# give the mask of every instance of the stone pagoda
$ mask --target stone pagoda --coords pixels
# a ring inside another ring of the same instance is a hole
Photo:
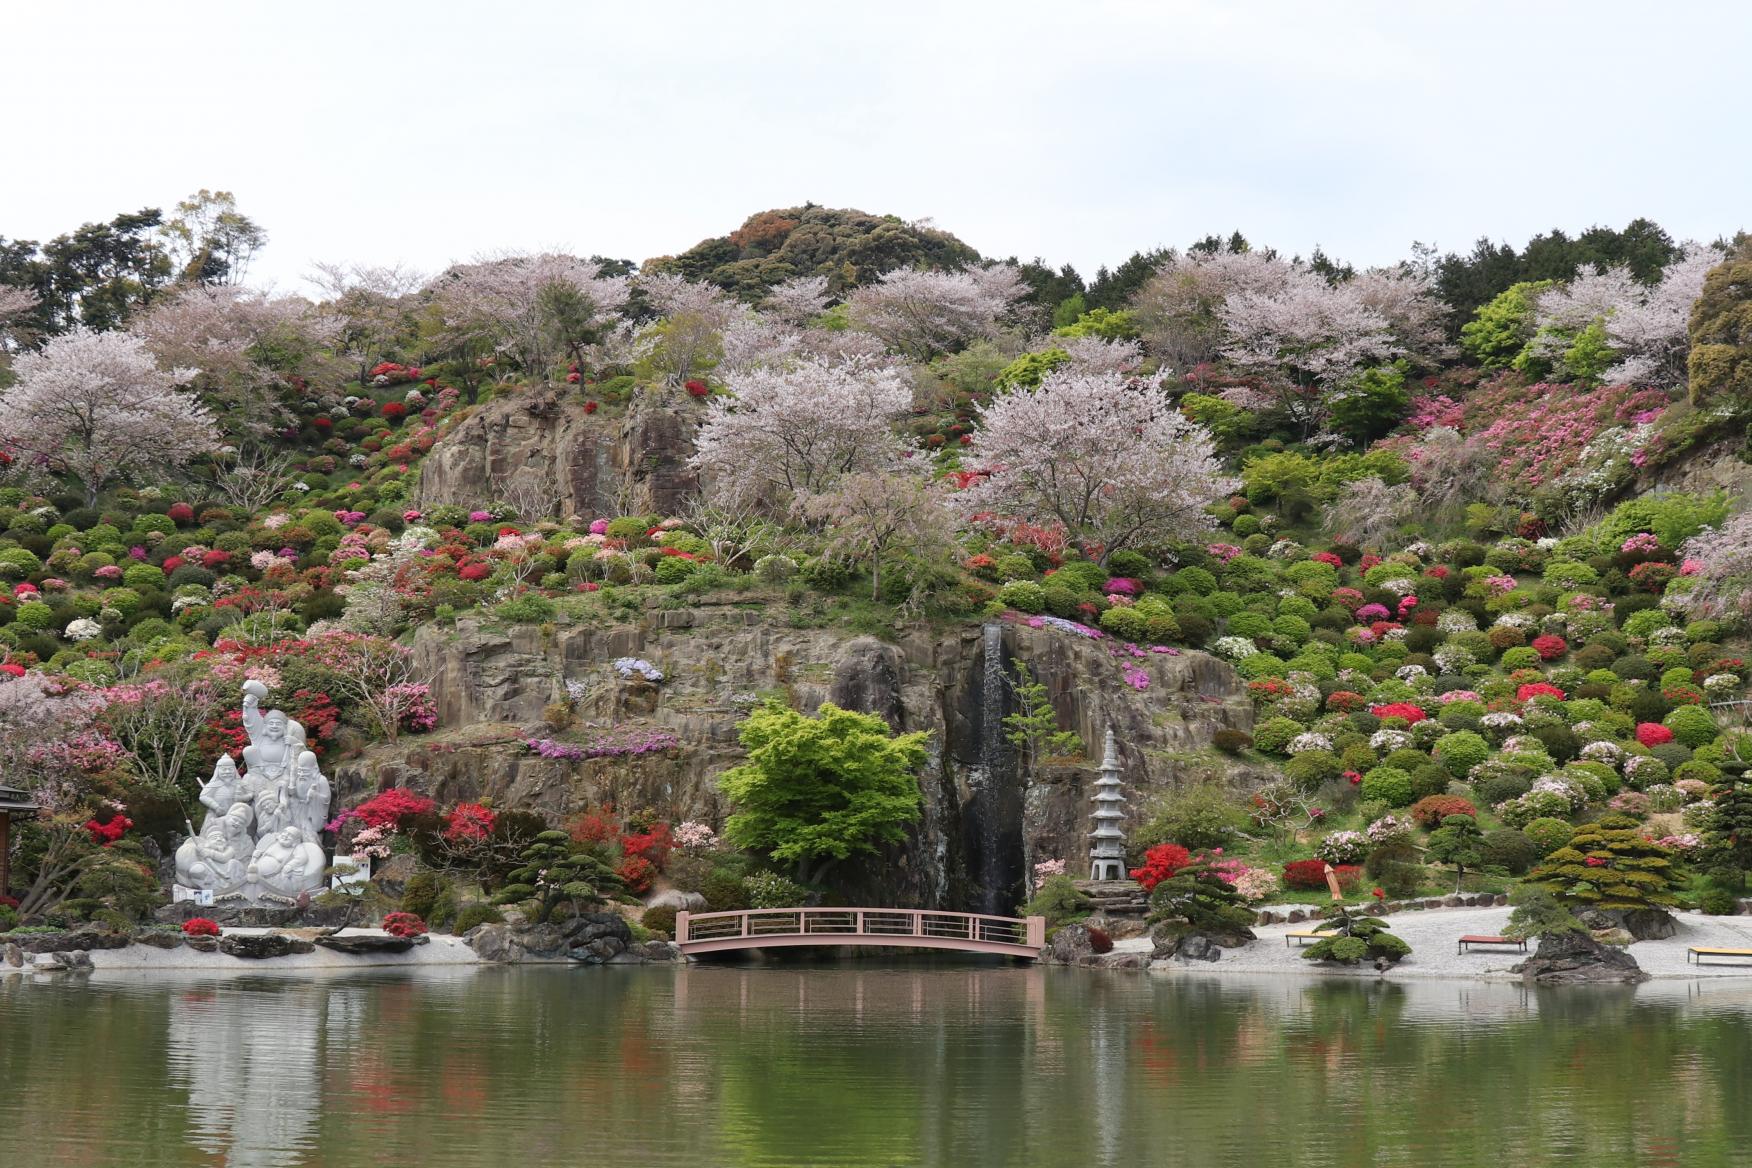
[[[1125,817],[1120,767],[1115,736],[1110,726],[1105,735],[1104,754],[1092,801],[1094,805],[1092,815],[1090,880],[1100,882],[1125,880],[1125,838],[1120,826]]]

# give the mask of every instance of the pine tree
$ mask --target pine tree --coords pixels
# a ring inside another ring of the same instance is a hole
[[[1752,784],[1735,782],[1719,791],[1715,797],[1710,826],[1705,839],[1712,874],[1741,890],[1745,888],[1747,871],[1752,868]]]
[[[509,884],[492,899],[494,904],[503,905],[532,901],[537,905],[536,923],[546,923],[557,906],[569,903],[575,913],[584,908],[591,908],[610,900],[629,900],[624,884],[609,866],[587,850],[578,850],[565,832],[550,830],[539,833],[522,854],[523,866],[510,873]]]
[[[1328,908],[1328,919],[1316,927],[1316,931],[1332,935],[1306,947],[1302,954],[1305,959],[1353,965],[1366,959],[1393,964],[1411,952],[1409,944],[1390,932],[1381,920],[1358,912],[1354,913],[1339,903]]]
[[[1676,904],[1686,881],[1682,867],[1672,851],[1643,836],[1636,821],[1626,816],[1612,815],[1578,828],[1568,845],[1551,853],[1530,878],[1551,887],[1562,901],[1573,906],[1615,910],[1656,909]]]
[[[1182,921],[1186,932],[1210,932],[1227,933],[1248,929],[1255,916],[1234,888],[1203,862],[1189,865],[1157,883],[1150,897],[1150,923]]]
[[[1483,854],[1480,845],[1482,834],[1475,819],[1468,814],[1444,816],[1441,826],[1429,834],[1428,853],[1431,859],[1454,865],[1456,873],[1456,894],[1460,891],[1465,870],[1469,866],[1476,868],[1483,863]]]

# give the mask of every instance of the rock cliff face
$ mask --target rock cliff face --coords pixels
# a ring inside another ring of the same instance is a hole
[[[906,629],[892,643],[835,630],[792,627],[781,597],[651,612],[639,625],[505,629],[463,620],[453,629],[423,627],[414,643],[418,661],[432,674],[441,732],[381,748],[339,769],[339,795],[350,799],[382,786],[407,785],[446,801],[484,796],[562,817],[603,802],[721,824],[728,811],[712,779],[742,758],[736,723],[762,696],[778,695],[805,712],[827,701],[881,716],[898,731],[929,731],[932,757],[922,780],[925,814],[910,840],[876,862],[853,860],[839,876],[859,902],[1007,910],[1022,897],[1025,871],[1038,859],[1061,858],[1075,871],[1087,861],[1087,817],[1094,765],[1062,765],[1023,775],[1004,741],[1001,719],[1012,709],[1010,660],[1019,657],[1046,684],[1062,723],[1076,729],[1095,754],[1109,724],[1118,736],[1134,810],[1211,759],[1203,751],[1218,728],[1251,729],[1252,709],[1242,681],[1225,663],[1199,652],[1131,659],[1152,678],[1145,691],[1130,686],[1105,644],[1004,622],[944,630]],[[669,752],[571,762],[531,756],[516,744],[519,737],[547,736],[568,718],[588,727],[635,726],[669,731],[682,745]],[[619,656],[642,656],[664,670],[660,686],[620,681],[608,665]],[[1251,777],[1237,771],[1230,779],[1245,786]],[[566,711],[568,680],[577,694]]]
[[[515,502],[519,492],[531,492],[561,515],[673,513],[696,486],[688,466],[696,420],[688,406],[666,407],[640,396],[624,416],[589,415],[551,389],[533,389],[497,397],[481,406],[433,448],[422,467],[417,502],[424,509],[446,504],[473,505],[496,499]]]

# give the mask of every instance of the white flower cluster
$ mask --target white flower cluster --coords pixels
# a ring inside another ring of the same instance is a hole
[[[1369,739],[1369,746],[1381,756],[1396,750],[1411,747],[1413,742],[1412,736],[1408,731],[1392,729],[1384,729],[1375,732]]]
[[[1477,621],[1473,614],[1463,609],[1451,608],[1441,613],[1436,624],[1438,631],[1450,635],[1463,632],[1476,631],[1478,627]]]
[[[1212,647],[1217,654],[1231,660],[1241,660],[1261,652],[1251,639],[1238,636],[1224,636],[1216,640]]]
[[[1531,629],[1536,623],[1533,618],[1524,614],[1515,612],[1507,612],[1498,616],[1492,627],[1512,628],[1524,630]]]
[[[1458,645],[1444,645],[1438,647],[1431,655],[1443,673],[1459,673],[1467,667],[1476,663],[1474,655],[1463,647]]]
[[[1327,735],[1311,731],[1297,735],[1287,744],[1286,752],[1291,755],[1317,751],[1330,752],[1333,748],[1333,742]]]
[[[1409,664],[1400,667],[1396,670],[1394,676],[1403,681],[1410,683],[1428,676],[1428,672],[1422,665]]]
[[[64,633],[66,640],[74,642],[80,642],[98,638],[102,633],[102,626],[96,621],[89,618],[79,618],[70,622],[66,627]]]
[[[1617,768],[1623,756],[1623,750],[1613,742],[1603,741],[1588,742],[1579,752],[1581,759],[1602,763]]]
[[[1379,587],[1401,597],[1413,593],[1416,589],[1415,581],[1407,577],[1397,577],[1383,581]]]

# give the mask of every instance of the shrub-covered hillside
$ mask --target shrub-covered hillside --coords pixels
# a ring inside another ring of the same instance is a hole
[[[1257,726],[1216,746],[1276,776],[1263,790],[1191,789],[1148,811],[1132,842],[1226,849],[1230,876],[1260,898],[1330,859],[1364,896],[1553,875],[1545,860],[1608,812],[1633,816],[1654,847],[1690,864],[1672,895],[1726,895],[1752,860],[1737,843],[1752,577],[1748,365],[1751,244],[1677,242],[1646,221],[1360,271],[1322,254],[1303,261],[1232,236],[1138,257],[1086,283],[1072,268],[986,261],[947,232],[813,205],[757,214],[728,236],[649,263],[519,253],[458,264],[431,276],[364,266],[327,267],[317,299],[275,296],[235,283],[267,236],[222,193],[202,192],[169,218],[151,209],[39,243],[0,240],[0,704],[10,742],[0,784],[31,791],[49,811],[17,833],[11,914],[135,916],[153,905],[151,850],[172,844],[216,752],[239,746],[234,694],[252,676],[305,725],[326,761],[434,728],[435,705],[407,646],[414,629],[470,617],[501,626],[622,625],[704,598],[742,597],[767,618],[868,634],[1005,619],[1103,642],[1135,691],[1148,695],[1147,654],[1205,650],[1231,662],[1255,695]],[[593,901],[667,882],[733,901],[835,895],[834,863],[876,854],[918,811],[888,790],[881,837],[835,840],[825,853],[727,824],[687,823],[691,848],[670,848],[670,825],[627,809],[560,826],[515,809],[409,803],[336,818],[327,843],[415,855],[434,872],[469,873],[444,904],[506,893],[525,847],[589,855]],[[629,485],[591,514],[564,509],[554,483],[512,465],[492,469],[471,502],[419,507],[421,463],[469,417],[505,408],[592,430],[632,454],[607,470],[633,482],[652,411],[680,418],[697,487],[671,514],[646,513]],[[559,712],[526,749],[566,761],[680,749],[638,721],[588,727]],[[1022,745],[1052,741],[1053,712],[1035,692]],[[660,686],[659,665],[615,661],[620,679]]]

